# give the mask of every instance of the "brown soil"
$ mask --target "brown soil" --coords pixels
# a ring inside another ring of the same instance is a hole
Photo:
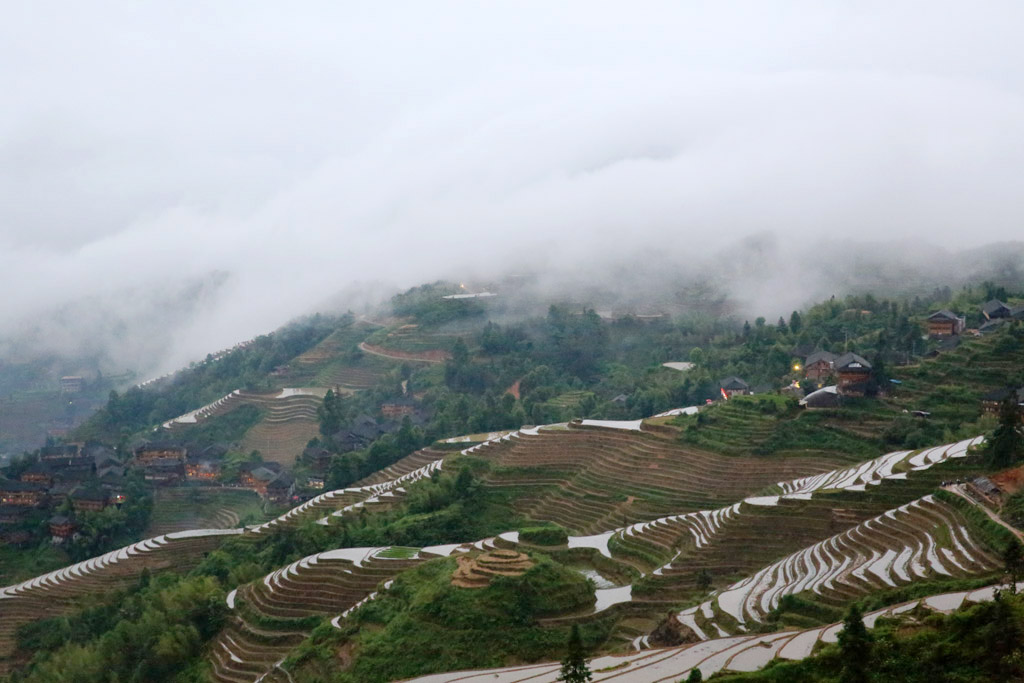
[[[527,555],[513,550],[499,549],[473,557],[463,555],[456,558],[457,567],[452,576],[451,583],[455,586],[465,588],[481,588],[486,587],[494,576],[520,576],[534,565]]]
[[[1024,487],[1024,465],[1004,471],[990,477],[991,480],[1003,491],[1007,494],[1012,494]]]

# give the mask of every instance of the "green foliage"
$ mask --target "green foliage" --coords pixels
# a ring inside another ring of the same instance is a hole
[[[521,542],[544,546],[550,546],[565,545],[568,541],[568,534],[565,529],[557,525],[534,527],[525,528],[520,531],[519,538]]]
[[[557,680],[567,683],[586,683],[592,679],[592,675],[588,667],[578,625],[574,623],[571,628],[570,635],[567,646],[567,655],[562,661],[560,672]]]
[[[564,651],[568,629],[542,626],[538,618],[587,609],[594,603],[592,585],[579,574],[541,555],[534,555],[536,565],[520,577],[497,577],[487,588],[467,589],[451,586],[450,579],[456,563],[451,559],[434,560],[399,575],[389,589],[351,615],[354,624],[345,638],[354,643],[355,657],[350,669],[338,675],[338,681],[368,683],[398,680],[428,673],[500,665],[512,658],[516,661],[534,661],[546,658],[559,658]],[[581,635],[582,641],[591,644],[604,638],[609,626],[600,622],[589,625]],[[482,633],[494,634],[485,647],[480,647]],[[303,680],[300,665],[297,680]]]
[[[211,402],[238,388],[259,389],[269,388],[268,375],[275,367],[285,363],[317,343],[340,325],[351,325],[351,318],[337,319],[316,315],[254,340],[247,346],[234,350],[215,360],[211,357],[174,376],[168,383],[149,388],[133,387],[122,393],[111,391],[107,404],[75,432],[75,437],[80,440],[92,439],[116,444],[124,434],[133,434],[146,427],[162,422]]]
[[[863,622],[863,614],[858,605],[854,603],[849,609],[843,623],[843,628],[838,635],[838,642],[842,667],[842,673],[840,679],[843,683],[864,683],[869,680],[869,673],[871,669],[872,650],[873,640]]]
[[[1001,509],[1001,517],[1006,521],[1010,523],[1017,528],[1024,529],[1024,490],[1020,490],[1006,498]]]
[[[265,412],[257,406],[252,404],[244,404],[228,412],[218,415],[212,419],[202,420],[195,424],[186,426],[179,431],[181,441],[188,443],[210,444],[215,443],[232,443],[241,440],[247,431],[263,419]]]
[[[170,681],[199,655],[205,642],[218,632],[224,621],[226,610],[223,590],[212,577],[186,578],[165,574],[125,597],[118,607],[103,606],[87,609],[69,618],[47,620],[23,629],[19,634],[20,645],[38,652],[20,680],[29,683],[57,681],[73,681],[85,683],[112,681]]]
[[[902,620],[880,620],[866,643],[863,632],[857,635],[844,651],[841,645],[827,646],[812,657],[800,662],[780,663],[750,674],[726,675],[715,679],[725,683],[808,683],[862,680],[889,683],[931,683],[935,681],[960,681],[972,683],[1018,680],[1024,675],[1024,641],[1024,604],[1021,596],[1002,594],[997,600],[969,607],[949,615],[931,614],[922,622],[913,616],[908,617],[909,623]],[[849,678],[851,668],[864,678]]]
[[[1020,400],[1016,391],[1011,391],[1000,405],[999,414],[999,424],[986,443],[986,454],[989,461],[994,467],[1010,467],[1024,456],[1024,428],[1021,421]]]

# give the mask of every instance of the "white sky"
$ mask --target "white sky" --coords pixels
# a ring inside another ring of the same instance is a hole
[[[354,281],[383,281],[406,287],[438,276],[508,267],[546,255],[564,265],[587,264],[643,247],[682,258],[766,231],[798,244],[821,239],[917,240],[956,248],[1024,236],[1024,41],[1024,4],[1017,2],[436,2],[23,2],[0,1],[0,287],[17,295],[0,299],[0,333],[17,333],[44,312],[88,299],[125,317],[217,272],[221,283],[168,332],[179,360],[272,328]],[[76,335],[73,314],[62,323],[64,332]]]

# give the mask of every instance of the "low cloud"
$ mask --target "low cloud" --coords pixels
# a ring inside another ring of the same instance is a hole
[[[1022,235],[1024,150],[1023,50],[1013,29],[1024,17],[1018,3],[849,6],[801,2],[691,4],[513,3],[475,7],[453,3],[405,3],[349,8],[331,2],[294,7],[260,2],[165,8],[126,3],[16,7],[0,29],[0,59],[10,66],[0,76],[0,286],[9,294],[0,306],[2,336],[66,354],[105,349],[114,364],[164,369],[274,327],[293,317],[339,301],[339,292],[372,296],[440,277],[494,279],[497,273],[547,270],[596,279],[612,264],[656,257],[660,268],[717,273],[752,305],[788,308],[843,284],[844,254],[885,252],[896,271],[924,249],[962,249]],[[770,265],[771,296],[745,275]],[[738,254],[753,261],[733,273]]]

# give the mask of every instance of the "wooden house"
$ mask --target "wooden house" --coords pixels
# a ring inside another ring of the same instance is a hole
[[[834,362],[837,356],[827,351],[815,351],[807,356],[803,368],[804,372],[804,376],[808,379],[818,382],[832,375],[834,370]]]
[[[78,489],[70,495],[73,508],[77,512],[100,512],[111,504],[109,492],[99,488],[89,488],[87,489]]]
[[[63,461],[80,457],[81,453],[81,446],[78,444],[64,444],[43,447],[40,451],[39,460],[43,462],[58,461]]]
[[[148,462],[143,467],[145,480],[154,485],[169,485],[178,483],[186,478],[185,465],[183,461],[175,458],[168,459],[155,459]]]
[[[33,507],[46,501],[46,486],[33,482],[25,482],[13,480],[2,480],[0,484],[0,504]]]
[[[416,411],[416,402],[407,398],[402,398],[396,400],[388,401],[383,403],[380,408],[381,414],[386,417],[394,419],[413,415]]]
[[[963,330],[965,326],[965,318],[947,309],[944,309],[931,314],[926,320],[929,335],[935,337],[946,337],[960,334]]]
[[[37,483],[48,487],[52,486],[54,479],[54,474],[53,469],[47,462],[38,462],[31,465],[19,475],[20,481]]]
[[[65,376],[60,378],[60,389],[63,394],[76,394],[81,392],[84,386],[84,379],[80,376]]]
[[[747,395],[751,393],[749,385],[745,381],[740,378],[735,376],[731,376],[720,381],[719,386],[720,393],[726,398],[731,398],[738,395]]]
[[[279,474],[264,466],[258,466],[240,473],[240,480],[242,485],[255,491],[261,495],[266,495],[268,486]]]
[[[1012,392],[1016,391],[1017,398],[1022,417],[1024,419],[1024,387],[1020,387],[1015,389],[1011,387],[1005,387],[988,392],[981,397],[982,407],[983,412],[990,415],[998,415],[1002,404],[1010,395]]]
[[[266,485],[266,496],[269,501],[276,504],[285,504],[290,500],[295,488],[295,481],[291,474],[287,472],[282,472]]]
[[[840,394],[848,396],[865,396],[872,376],[872,366],[867,360],[855,353],[848,352],[836,358],[834,362],[834,369],[837,376],[837,389]]]
[[[996,299],[992,299],[981,306],[981,311],[984,317],[988,320],[1010,318],[1012,314],[1012,308],[1005,303]]]
[[[221,463],[215,460],[203,459],[194,461],[190,460],[185,466],[186,476],[187,480],[208,481],[216,480],[220,475],[222,468]]]
[[[53,543],[61,543],[74,536],[78,526],[73,520],[66,516],[62,515],[55,515],[49,519],[49,529]]]
[[[188,452],[186,448],[177,444],[162,442],[151,442],[138,447],[134,451],[135,462],[142,464],[156,460],[177,460],[183,462],[186,460]]]

